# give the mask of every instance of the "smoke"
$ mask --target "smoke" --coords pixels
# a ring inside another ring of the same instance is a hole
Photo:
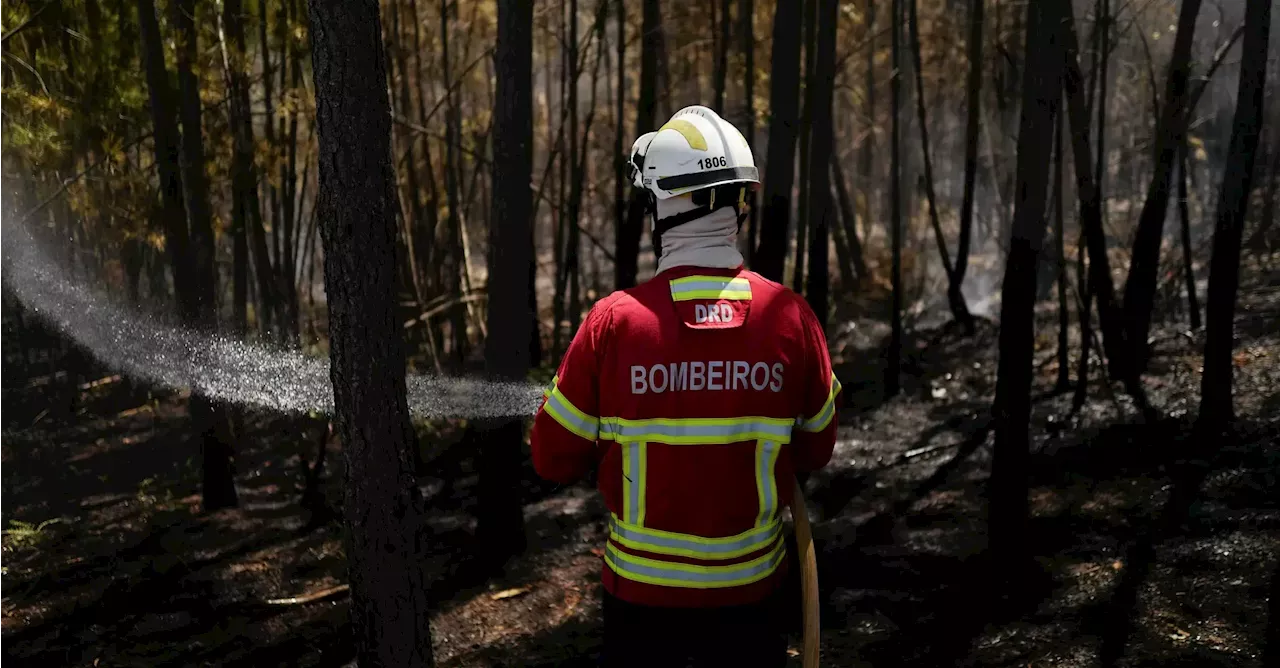
[[[188,388],[217,400],[285,412],[333,412],[333,395],[326,360],[268,346],[251,344],[221,336],[192,331],[160,317],[141,313],[136,309],[115,301],[102,292],[70,281],[37,240],[25,229],[6,223],[4,227],[4,285],[34,313],[91,352],[101,363],[130,377],[172,389]],[[542,388],[530,383],[500,382],[410,374],[407,379],[409,409],[415,418],[489,418],[533,415],[540,403]]]

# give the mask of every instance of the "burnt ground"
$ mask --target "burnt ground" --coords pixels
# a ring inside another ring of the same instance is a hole
[[[1280,666],[1280,280],[1272,274],[1244,285],[1237,327],[1237,421],[1232,435],[1209,441],[1192,437],[1203,337],[1172,321],[1158,329],[1157,358],[1145,383],[1164,419],[1144,426],[1129,400],[1095,375],[1088,404],[1073,416],[1069,394],[1055,393],[1054,312],[1043,312],[1032,430],[1031,519],[1025,541],[1035,567],[1017,575],[1020,597],[994,605],[985,553],[985,483],[990,465],[989,404],[995,384],[995,328],[988,323],[970,340],[936,328],[909,339],[905,394],[886,403],[879,388],[878,330],[848,326],[831,337],[837,368],[850,394],[833,463],[806,483],[820,561],[824,665],[1107,666]],[[240,509],[198,513],[198,453],[186,434],[181,397],[128,402],[103,387],[56,415],[34,409],[30,389],[4,390],[3,649],[11,665],[345,665],[352,662],[340,527],[329,513],[307,511],[300,503],[306,461],[313,459],[322,423],[310,418],[248,414],[239,457]],[[441,666],[592,665],[600,639],[598,572],[603,506],[587,484],[560,488],[536,482],[530,469],[522,490],[530,548],[498,574],[472,566],[474,462],[456,424],[421,432],[433,460],[421,483],[431,509],[421,555],[433,578],[435,654]],[[338,504],[341,457],[331,443],[324,490],[330,506]]]

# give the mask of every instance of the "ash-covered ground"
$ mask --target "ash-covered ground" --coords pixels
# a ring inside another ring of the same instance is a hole
[[[1280,666],[1280,273],[1247,272],[1237,316],[1235,434],[1210,443],[1192,439],[1203,337],[1174,320],[1157,328],[1157,358],[1144,383],[1164,419],[1145,425],[1129,399],[1095,373],[1083,411],[1071,414],[1071,393],[1054,393],[1056,313],[1047,303],[1040,319],[1032,432],[1031,521],[1025,540],[1035,567],[1017,575],[1023,596],[996,604],[987,588],[984,486],[990,470],[989,412],[996,372],[996,328],[985,322],[970,340],[938,328],[909,337],[904,394],[887,402],[880,392],[882,331],[872,326],[847,326],[830,337],[838,372],[849,393],[834,459],[806,483],[819,551],[824,665],[1035,666]],[[325,489],[330,512],[312,512],[299,504],[307,463],[314,459],[323,421],[247,412],[248,436],[238,455],[241,509],[198,514],[199,454],[187,435],[182,398],[170,395],[128,410],[90,394],[61,415],[27,410],[29,388],[6,388],[3,448],[4,519],[3,642],[5,657],[23,665],[345,665],[352,662],[340,525],[331,510],[341,501],[339,445],[330,443]],[[603,537],[603,505],[588,483],[564,488],[538,482],[529,467],[523,489],[529,549],[498,573],[485,572],[473,555],[475,450],[458,424],[432,423],[419,432],[432,464],[420,481],[430,512],[420,553],[433,578],[435,653],[440,666],[594,665],[600,635],[598,574]]]

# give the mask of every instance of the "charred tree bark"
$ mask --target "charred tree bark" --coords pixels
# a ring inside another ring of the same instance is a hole
[[[981,97],[984,0],[971,0],[967,44],[969,66],[966,81],[967,112],[965,138],[963,189],[958,238],[953,277],[948,282],[948,303],[963,303],[962,286],[967,269],[972,228],[976,179]],[[974,332],[974,324],[971,316],[967,321],[961,322],[966,334],[972,336]]]
[[[1127,391],[1146,413],[1149,409],[1143,390],[1132,365],[1127,363],[1124,331],[1121,314],[1115,298],[1101,217],[1101,200],[1090,166],[1093,162],[1089,138],[1088,112],[1084,103],[1083,79],[1077,59],[1079,51],[1070,4],[1065,2],[1061,8],[1065,13],[1061,20],[1065,63],[1062,80],[1065,86],[1073,149],[1073,164],[1075,171],[1080,220],[1089,256],[1089,291],[1096,299],[1103,339],[1103,346],[1111,375],[1123,381]]]
[[[948,304],[954,318],[967,332],[973,330],[973,322],[962,294],[955,269],[950,258],[938,213],[930,148],[923,79],[917,0],[909,0],[911,48],[916,91],[917,118],[920,132],[926,194],[931,224],[935,235],[944,271],[948,280]]]
[[[799,152],[799,173],[797,215],[795,234],[796,247],[793,268],[793,290],[803,295],[805,284],[805,261],[807,232],[810,226],[811,208],[810,191],[811,169],[810,156],[814,99],[811,95],[818,86],[819,75],[815,71],[817,3],[822,0],[804,0],[804,105],[800,119]]]
[[[1055,390],[1065,392],[1070,386],[1070,370],[1068,341],[1069,327],[1069,312],[1067,294],[1067,276],[1065,254],[1065,229],[1064,210],[1065,190],[1064,167],[1064,149],[1065,115],[1061,110],[1061,101],[1054,126],[1053,205],[1053,212],[1055,235],[1055,245],[1054,260],[1056,264],[1056,276],[1059,319],[1057,350],[1058,372]]]
[[[492,220],[489,227],[488,336],[485,345],[485,368],[490,377],[523,382],[531,363],[529,343],[535,313],[529,313],[530,271],[534,258],[529,240],[532,233],[532,194],[531,190],[533,138],[532,67],[533,4],[519,0],[500,0],[498,7],[497,43],[495,54],[496,83],[492,172]],[[513,493],[519,486],[523,424],[519,418],[487,424],[479,456],[481,462],[477,534],[483,552],[498,561],[524,548],[523,514],[518,494]]]
[[[830,179],[834,137],[832,109],[833,95],[833,77],[826,76],[817,81],[808,98],[811,109],[811,140],[809,173],[811,181],[809,187],[813,225],[809,248],[809,271],[806,293],[807,299],[819,322],[825,330],[828,315],[829,269],[829,223],[835,218]],[[831,73],[835,68],[835,44],[838,19],[838,0],[812,0],[815,4],[822,3],[815,10],[818,22],[816,38],[815,71]]]
[[[783,280],[794,174],[794,158],[799,116],[799,77],[771,75],[770,94],[769,155],[765,166],[763,219],[758,246],[755,251],[756,271],[766,278],[778,282]],[[800,68],[801,2],[783,2],[777,4],[773,25],[773,45],[771,57],[771,73],[798,72]]]
[[[357,658],[361,666],[433,666],[427,579],[418,551],[422,509],[413,474],[416,445],[407,407],[404,352],[394,299],[397,237],[395,183],[390,157],[390,107],[377,4],[374,0],[311,0],[309,12],[319,137],[319,217],[325,252],[325,283],[329,306],[330,358],[336,420],[346,462],[343,487],[351,602],[351,615]]]
[[[149,105],[154,131],[155,162],[159,179],[161,195],[160,214],[165,234],[165,250],[170,263],[176,300],[184,320],[195,321],[195,314],[191,302],[183,297],[192,293],[191,285],[194,280],[194,272],[190,260],[188,225],[183,197],[183,187],[180,170],[181,158],[180,140],[168,74],[165,66],[160,33],[153,0],[137,0],[137,11],[139,16],[141,56],[149,92]]]
[[[719,25],[719,37],[717,55],[717,62],[714,74],[714,89],[715,111],[719,114],[725,115],[724,104],[726,83],[731,36],[731,24],[730,20],[732,0],[721,0],[721,5]]]
[[[630,156],[623,152],[630,148],[624,145],[626,98],[626,0],[615,0],[617,75],[615,109],[615,136],[614,149],[615,171],[614,204],[615,258],[621,253],[623,246],[623,235],[626,228],[627,201],[625,196],[627,173],[626,160]],[[619,270],[615,260],[615,288],[621,288],[618,284],[620,277]]]
[[[995,438],[989,496],[989,542],[1005,587],[1017,581],[1016,574],[1026,561],[1025,534],[1027,514],[1030,402],[1033,369],[1035,278],[1044,232],[1046,196],[1049,180],[1049,162],[1054,123],[1062,99],[1061,76],[1064,59],[1059,20],[1063,14],[1050,7],[1069,0],[1041,0],[1027,4],[1026,61],[1023,71],[1023,99],[1017,151],[1018,196],[1003,287],[996,396],[993,408]]]
[[[875,66],[876,46],[877,42],[875,33],[876,23],[876,0],[866,0],[866,23],[864,38],[867,42],[865,68],[865,117],[867,125],[864,141],[861,152],[858,173],[868,222],[874,220],[883,220],[877,213],[873,204],[878,198],[873,197],[873,186],[872,169],[874,162],[876,123],[876,105]],[[870,235],[870,224],[863,229]]]
[[[654,129],[657,106],[658,53],[662,43],[660,4],[659,0],[644,0],[642,18],[642,37],[640,79],[635,133],[636,137]],[[646,219],[644,193],[637,189],[630,198],[625,226],[619,228],[616,238],[615,287],[620,290],[636,285],[638,271],[638,259],[642,229]]]
[[[1200,411],[1197,426],[1206,435],[1218,433],[1234,416],[1232,393],[1234,312],[1239,282],[1240,256],[1243,228],[1252,186],[1255,159],[1262,121],[1272,2],[1249,2],[1246,7],[1244,40],[1233,128],[1222,185],[1219,191],[1219,208],[1215,225],[1211,268],[1207,295],[1206,332]]]
[[[1149,352],[1148,339],[1156,288],[1160,249],[1170,193],[1171,179],[1179,146],[1184,142],[1188,115],[1187,100],[1191,50],[1196,20],[1201,4],[1200,0],[1183,0],[1181,7],[1163,100],[1164,104],[1156,131],[1154,168],[1134,238],[1129,275],[1124,288],[1124,311],[1127,320],[1126,335],[1131,363],[1138,374],[1146,370]]]
[[[194,0],[181,0],[174,6],[178,37],[177,65],[180,99],[179,109],[182,127],[181,170],[190,235],[190,260],[193,273],[190,299],[195,325],[209,332],[217,329],[217,280],[214,239],[205,170],[199,82],[192,68],[198,53]],[[237,506],[238,498],[234,483],[233,450],[228,416],[225,409],[203,395],[193,394],[189,403],[193,421],[201,434],[203,508],[207,511]]]
[[[901,141],[900,118],[901,92],[901,58],[900,51],[902,12],[901,0],[893,0],[891,21],[891,63],[892,71],[890,79],[891,96],[890,221],[892,242],[891,255],[891,332],[885,380],[885,392],[888,397],[897,396],[900,387],[902,334],[902,292],[901,269],[902,233],[900,145]]]
[[[744,116],[745,138],[758,160],[759,156],[755,148],[756,116],[754,100],[756,74],[754,57],[755,51],[754,26],[754,0],[741,0],[738,12],[740,46],[745,65],[744,84]],[[750,212],[747,231],[746,256],[748,266],[754,267],[756,244],[759,236],[758,195],[756,190],[752,188],[747,195]]]
[[[841,216],[843,230],[857,282],[861,283],[868,278],[868,274],[863,247],[857,231],[856,220],[856,211],[846,186],[843,168],[838,158],[833,152],[831,158],[831,163]]]
[[[1184,276],[1187,294],[1188,310],[1191,329],[1198,330],[1201,326],[1201,318],[1194,271],[1189,215],[1188,190],[1188,176],[1187,146],[1185,140],[1178,150],[1178,183],[1177,204],[1179,213]]]
[[[179,135],[176,112],[164,62],[159,27],[152,0],[137,0],[141,38],[142,56],[149,90],[157,169],[160,176],[166,247],[175,286],[175,298],[184,323],[203,329],[212,329],[216,323],[213,297],[212,236],[204,174],[198,86],[190,67],[196,50],[194,24],[179,16],[182,42],[179,52],[179,72],[182,116],[190,139],[185,144]],[[237,505],[230,449],[229,425],[224,412],[215,409],[208,397],[193,393],[189,406],[193,427],[200,440],[203,463],[202,492],[204,510],[209,511]],[[189,229],[189,214],[200,221],[193,227],[202,228],[199,232]],[[178,6],[180,15],[187,8]]]
[[[446,294],[457,296],[461,293],[463,268],[462,263],[460,206],[458,175],[459,171],[460,127],[459,107],[453,85],[450,61],[451,55],[449,45],[450,19],[450,3],[446,0],[441,0],[440,6],[441,44],[441,69],[446,99],[446,155],[445,170],[448,216],[446,224],[446,260],[443,264]],[[460,368],[464,365],[466,342],[465,305],[460,302],[450,309],[451,353],[455,367]]]

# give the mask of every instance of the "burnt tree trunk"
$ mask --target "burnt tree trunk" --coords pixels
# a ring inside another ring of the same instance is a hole
[[[891,397],[898,394],[900,387],[902,336],[902,306],[903,302],[901,268],[902,234],[901,187],[901,138],[900,117],[901,95],[901,46],[902,0],[893,0],[890,20],[891,28],[891,44],[890,109],[891,113],[890,192],[891,258],[891,333],[885,379],[885,394]]]
[[[195,50],[193,25],[183,26],[179,60],[182,113],[189,134],[195,135],[191,144],[183,144],[178,129],[176,112],[164,60],[158,23],[152,0],[137,0],[143,63],[146,73],[154,132],[155,158],[160,179],[166,250],[172,271],[176,300],[183,322],[198,328],[211,329],[215,322],[212,277],[212,235],[203,170],[203,150],[200,136],[198,86],[189,66]],[[230,451],[229,425],[223,412],[215,409],[210,400],[197,392],[193,393],[189,406],[193,429],[200,440],[203,462],[202,490],[203,508],[207,511],[237,505]],[[196,234],[189,230],[188,210],[197,218],[203,217],[203,230]],[[190,185],[184,184],[184,173],[193,181]],[[196,120],[190,125],[192,111]]]
[[[819,75],[815,72],[817,3],[821,0],[804,0],[804,106],[801,114],[799,142],[799,173],[797,215],[795,230],[796,247],[793,268],[793,288],[795,292],[803,294],[805,269],[806,239],[811,222],[810,181],[810,156],[813,106],[812,91],[818,87]]]
[[[718,114],[725,115],[724,104],[726,83],[731,37],[731,12],[732,0],[721,0],[719,23],[719,39],[717,44],[716,63],[714,74],[714,109]]]
[[[744,116],[743,120],[745,137],[757,160],[760,156],[755,146],[756,117],[754,98],[756,73],[755,68],[754,9],[754,0],[742,0],[738,10],[740,47],[744,61]],[[756,244],[759,236],[758,199],[757,190],[751,189],[747,195],[750,212],[747,225],[746,256],[748,266],[754,267]]]
[[[1156,288],[1160,250],[1178,147],[1184,142],[1188,115],[1187,98],[1191,51],[1196,20],[1201,4],[1200,0],[1182,0],[1163,100],[1164,104],[1156,131],[1153,171],[1133,242],[1130,268],[1124,291],[1124,312],[1126,316],[1126,337],[1131,363],[1137,373],[1145,372],[1149,353],[1148,339]]]
[[[1201,326],[1201,319],[1199,303],[1197,296],[1196,281],[1193,266],[1193,257],[1189,215],[1187,146],[1185,140],[1178,150],[1178,183],[1177,204],[1179,216],[1184,278],[1187,292],[1188,311],[1191,329],[1198,330]]]
[[[948,303],[963,303],[962,284],[967,270],[974,209],[981,98],[984,0],[972,0],[970,8],[967,50],[969,64],[966,82],[967,113],[965,135],[963,190],[958,237],[953,275],[948,282]],[[967,335],[974,334],[974,323],[970,314],[969,320],[961,322]]]
[[[658,57],[662,42],[660,4],[659,0],[644,0],[642,16],[642,36],[640,77],[635,136],[639,136],[654,129],[657,106]],[[616,238],[615,287],[621,289],[632,287],[637,283],[639,250],[642,231],[646,218],[644,193],[637,189],[631,195],[624,227],[618,229]]]
[[[973,329],[972,317],[969,312],[956,278],[956,273],[950,258],[938,213],[930,148],[923,78],[917,0],[909,0],[910,24],[910,47],[912,56],[916,93],[917,118],[920,132],[923,163],[923,173],[930,220],[935,236],[944,271],[948,280],[948,304],[954,318],[967,332]]]
[[[1063,64],[1062,37],[1058,23],[1062,13],[1050,7],[1070,0],[1043,0],[1027,3],[1026,62],[1023,71],[1022,111],[1017,144],[1017,197],[1002,294],[996,398],[993,406],[995,441],[989,490],[989,545],[999,567],[995,571],[1007,586],[1017,582],[1016,570],[1024,565],[1027,512],[1030,404],[1033,369],[1035,278],[1044,232],[1045,210],[1054,122],[1062,98],[1061,79]]]
[[[532,4],[521,0],[500,0],[498,7],[497,44],[495,52],[496,89],[494,110],[491,219],[489,228],[488,335],[485,345],[485,367],[490,377],[523,382],[531,363],[529,345],[534,313],[528,313],[529,269],[534,258],[529,240],[532,230],[532,194],[531,190],[533,137],[532,82]],[[486,424],[478,458],[481,463],[477,535],[483,552],[498,561],[524,548],[523,514],[518,493],[524,429],[519,418]]]
[[[1240,253],[1244,222],[1251,192],[1255,159],[1262,121],[1272,2],[1249,2],[1246,7],[1244,40],[1233,128],[1222,184],[1219,193],[1219,206],[1214,231],[1212,261],[1207,295],[1206,333],[1198,426],[1203,434],[1215,434],[1228,424],[1233,415],[1232,395],[1234,312],[1239,282]]]
[[[807,104],[810,108],[811,130],[810,164],[808,170],[810,178],[809,191],[813,223],[809,246],[809,270],[806,297],[819,322],[825,330],[828,316],[829,270],[829,224],[835,217],[830,183],[833,136],[833,78],[828,76],[814,81],[814,86],[807,98]],[[835,68],[835,46],[838,17],[838,0],[811,0],[816,4],[821,3],[816,10],[818,24],[816,38],[815,71],[832,72]]]
[[[1060,8],[1063,12],[1061,37],[1064,54],[1063,84],[1065,88],[1072,140],[1073,160],[1079,204],[1079,217],[1088,251],[1089,261],[1089,291],[1096,299],[1105,352],[1110,373],[1124,382],[1126,390],[1145,413],[1150,413],[1144,391],[1133,366],[1127,363],[1124,331],[1121,312],[1115,298],[1101,215],[1101,200],[1090,165],[1092,165],[1088,113],[1084,100],[1083,79],[1077,59],[1079,50],[1070,3],[1063,3]]]
[[[351,594],[350,613],[358,662],[362,666],[433,666],[427,579],[419,553],[422,507],[413,474],[416,446],[406,398],[404,346],[395,313],[396,253],[397,235],[395,181],[391,161],[390,107],[377,4],[374,0],[310,0],[309,11],[318,128],[320,185],[317,205],[325,258],[325,284],[329,308],[330,358],[336,420],[345,458],[343,511],[347,531],[346,546]]]
[[[1070,370],[1068,341],[1069,327],[1069,312],[1067,294],[1067,277],[1065,253],[1065,235],[1064,202],[1066,196],[1064,174],[1064,150],[1065,114],[1061,112],[1061,102],[1054,125],[1053,204],[1053,213],[1055,237],[1054,259],[1055,263],[1059,317],[1057,348],[1058,371],[1055,390],[1065,392],[1070,386]]]
[[[628,171],[626,165],[628,146],[624,145],[626,109],[626,0],[615,0],[617,75],[615,109],[615,136],[614,149],[615,171],[614,204],[615,258],[621,253],[623,246],[623,234],[625,229],[627,210],[626,188]],[[615,288],[622,288],[618,283],[620,278],[618,264],[615,260]]]
[[[769,155],[765,166],[763,219],[758,245],[754,254],[756,271],[766,278],[778,282],[782,282],[786,254],[792,189],[794,180],[794,159],[799,117],[799,76],[771,76],[770,91]],[[771,72],[778,73],[796,72],[800,70],[801,2],[782,2],[777,5],[773,25],[771,63]]]
[[[190,236],[189,246],[192,271],[191,292],[186,298],[192,301],[191,310],[196,326],[209,332],[217,329],[215,246],[208,193],[201,118],[200,86],[193,69],[198,50],[194,0],[181,0],[173,6],[178,35],[177,66],[179,86],[179,110],[182,127],[181,150],[181,170]],[[194,392],[189,403],[194,425],[201,435],[202,469],[202,506],[207,511],[237,506],[238,499],[234,483],[234,470],[230,423],[226,409],[201,394]]]

